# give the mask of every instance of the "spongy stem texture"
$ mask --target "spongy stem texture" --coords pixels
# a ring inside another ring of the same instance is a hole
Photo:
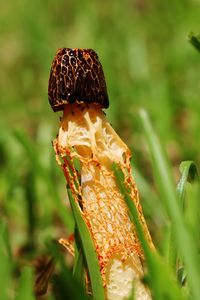
[[[112,169],[113,162],[118,164],[124,173],[124,184],[129,188],[131,197],[138,211],[139,218],[150,246],[153,247],[152,241],[144,219],[139,201],[138,191],[131,174],[130,161],[131,156],[130,151],[126,145],[120,138],[106,119],[104,112],[100,108],[95,105],[74,104],[66,106],[62,120],[60,125],[58,137],[54,140],[54,146],[58,163],[62,166],[65,176],[73,195],[79,206],[83,217],[89,229],[95,245],[105,289],[105,299],[112,300],[119,300],[128,299],[134,285],[136,300],[152,299],[151,298],[148,290],[141,281],[144,274],[142,264],[144,257],[133,224],[130,220],[127,207],[117,185]],[[77,169],[77,160],[80,166]]]

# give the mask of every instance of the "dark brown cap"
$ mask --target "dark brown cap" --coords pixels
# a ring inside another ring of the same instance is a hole
[[[48,96],[52,109],[55,111],[63,110],[64,105],[74,103],[93,103],[98,105],[103,108],[107,108],[109,106],[109,102],[104,74],[101,64],[95,51],[91,49],[77,49],[63,48],[58,50],[52,63],[50,74],[48,90]]]

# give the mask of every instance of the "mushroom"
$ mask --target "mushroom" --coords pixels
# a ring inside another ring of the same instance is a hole
[[[113,163],[119,164],[125,176],[125,183],[129,186],[130,195],[137,208],[142,226],[149,244],[153,249],[153,244],[142,212],[137,188],[131,173],[130,159],[131,155],[130,150],[117,134],[107,120],[104,111],[109,105],[106,84],[101,64],[95,51],[91,49],[77,49],[63,48],[58,50],[52,63],[49,82],[48,93],[50,103],[54,111],[63,110],[63,116],[61,121],[57,138],[53,142],[57,160],[61,166],[74,198],[80,207],[81,213],[90,231],[96,250],[105,290],[105,299],[120,300],[128,298],[131,292],[133,280],[135,280],[135,300],[151,299],[150,293],[141,280],[144,274],[143,266],[144,256],[134,226],[129,217],[127,206],[118,188],[112,168]],[[81,170],[77,171],[74,165],[74,159],[79,159]]]

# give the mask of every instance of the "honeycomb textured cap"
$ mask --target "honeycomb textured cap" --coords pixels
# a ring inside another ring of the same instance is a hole
[[[60,48],[57,52],[52,63],[50,74],[48,89],[48,96],[52,109],[55,111],[63,110],[66,104],[79,103],[85,103],[87,104],[92,103],[104,108],[108,108],[109,103],[106,84],[102,66],[95,51],[91,49],[82,49]]]

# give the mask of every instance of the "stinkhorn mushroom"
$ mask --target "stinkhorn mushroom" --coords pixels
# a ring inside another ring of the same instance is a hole
[[[74,198],[80,208],[81,213],[89,230],[95,246],[105,290],[105,299],[112,300],[118,300],[127,299],[131,292],[134,280],[135,284],[135,300],[151,299],[149,291],[141,281],[144,274],[142,261],[144,260],[143,254],[134,225],[130,220],[127,206],[118,188],[112,168],[113,163],[120,165],[125,177],[125,183],[129,189],[131,197],[138,211],[140,221],[150,246],[154,247],[144,218],[139,200],[138,191],[131,173],[130,161],[131,155],[129,148],[120,138],[107,120],[103,110],[109,106],[106,84],[101,64],[96,53],[91,49],[77,49],[63,48],[58,50],[53,61],[50,74],[48,93],[50,103],[54,111],[63,110],[58,136],[53,143],[58,163],[62,166],[63,171]],[[74,158],[78,159],[81,167],[79,173],[74,167]]]

